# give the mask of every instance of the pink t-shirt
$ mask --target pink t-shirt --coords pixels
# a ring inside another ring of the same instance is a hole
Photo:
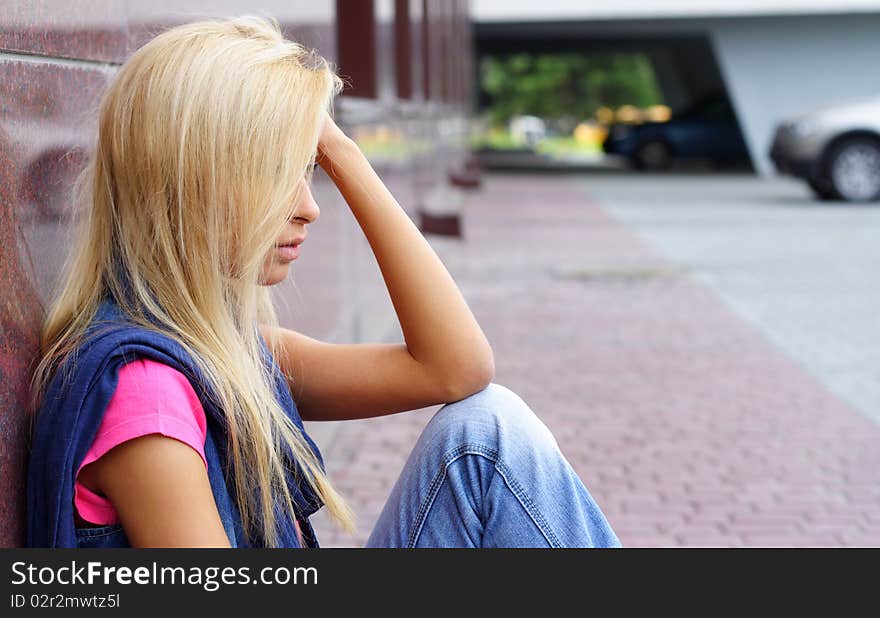
[[[95,438],[76,472],[98,459],[114,447],[126,441],[149,434],[159,434],[176,439],[192,447],[199,455],[207,468],[205,453],[206,431],[206,418],[204,410],[191,384],[184,374],[165,364],[145,357],[125,364],[119,369],[117,386],[105,412]],[[118,515],[109,500],[91,491],[77,480],[75,484],[74,501],[75,509],[84,520],[99,525],[118,524]],[[298,521],[296,528],[302,546],[302,539]]]

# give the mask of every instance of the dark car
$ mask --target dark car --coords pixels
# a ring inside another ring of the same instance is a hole
[[[628,158],[637,169],[667,169],[675,159],[708,159],[719,164],[726,164],[749,161],[749,154],[733,110],[726,96],[715,95],[703,99],[676,113],[667,122],[648,122],[641,124],[616,124],[611,126],[603,146],[605,153]]]

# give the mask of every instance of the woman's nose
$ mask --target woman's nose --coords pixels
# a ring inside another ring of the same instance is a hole
[[[294,210],[291,221],[298,219],[305,221],[307,223],[311,223],[317,220],[320,214],[320,210],[311,192],[310,188],[306,185]]]

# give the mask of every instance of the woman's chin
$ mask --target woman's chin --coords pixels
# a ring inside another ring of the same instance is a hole
[[[275,263],[267,275],[260,278],[259,284],[263,286],[271,286],[280,283],[286,279],[289,271],[289,262],[287,263]]]

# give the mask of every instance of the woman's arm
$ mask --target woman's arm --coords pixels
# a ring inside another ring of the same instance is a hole
[[[417,361],[441,375],[456,376],[468,381],[474,376],[486,377],[494,374],[494,359],[490,345],[450,274],[425,238],[386,187],[355,143],[342,132],[328,115],[319,145],[319,163],[338,188],[363,231],[376,258],[402,329],[408,352]]]
[[[149,434],[119,444],[80,471],[80,480],[93,490],[104,493],[113,505],[131,546],[136,547],[231,547],[219,515],[204,463],[198,453],[189,446],[175,439],[158,434]]]
[[[494,359],[491,346],[448,271],[424,237],[385,186],[355,143],[348,138],[327,114],[318,147],[318,161],[339,190],[367,238],[379,266],[403,332],[405,344],[329,344],[288,329],[278,329],[283,351],[277,360],[290,379],[291,390],[303,420],[337,420],[373,417],[458,400],[484,388],[494,377]]]

